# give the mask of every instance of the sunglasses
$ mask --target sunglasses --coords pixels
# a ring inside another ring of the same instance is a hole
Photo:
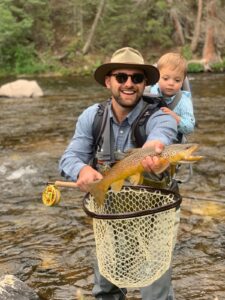
[[[115,76],[116,79],[118,83],[122,84],[126,82],[127,82],[128,78],[129,76],[134,84],[138,84],[142,83],[145,79],[145,75],[141,73],[135,73],[131,75],[124,73],[114,73],[116,74],[111,74],[108,76]]]

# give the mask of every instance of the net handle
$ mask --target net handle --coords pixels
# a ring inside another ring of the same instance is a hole
[[[125,219],[143,216],[149,215],[161,212],[175,208],[177,209],[179,208],[182,201],[182,196],[179,194],[168,190],[162,189],[157,189],[151,188],[148,186],[129,186],[127,185],[125,186],[135,190],[140,189],[145,189],[148,191],[154,192],[158,191],[162,192],[162,195],[166,195],[170,194],[174,195],[175,200],[174,202],[160,207],[148,209],[143,211],[129,212],[125,213],[105,214],[98,214],[91,211],[87,208],[87,203],[90,193],[88,193],[84,196],[83,201],[83,209],[88,216],[93,218],[100,219]]]
[[[77,183],[78,182],[64,181],[60,181],[58,180],[54,182],[48,182],[47,185],[53,185],[59,187],[65,187],[78,188]]]

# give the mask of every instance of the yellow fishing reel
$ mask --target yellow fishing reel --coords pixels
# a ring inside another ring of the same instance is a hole
[[[49,184],[45,189],[42,194],[42,200],[44,204],[44,205],[49,206],[53,206],[59,203],[61,194],[60,193],[59,189],[54,185],[53,184]]]

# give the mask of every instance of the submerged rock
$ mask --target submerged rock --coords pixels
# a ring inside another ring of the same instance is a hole
[[[5,84],[0,87],[0,96],[16,98],[23,97],[31,98],[32,97],[38,97],[43,96],[43,92],[42,90],[36,81],[32,80],[33,81],[23,80],[25,79],[20,79],[13,82]]]
[[[0,277],[0,299],[3,300],[41,300],[37,294],[26,284],[13,275],[7,275]]]

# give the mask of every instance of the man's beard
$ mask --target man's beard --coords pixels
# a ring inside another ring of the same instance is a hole
[[[115,100],[121,107],[126,108],[134,108],[139,102],[141,98],[141,96],[138,98],[137,98],[135,102],[131,104],[127,103],[118,95],[113,95],[113,96]]]

